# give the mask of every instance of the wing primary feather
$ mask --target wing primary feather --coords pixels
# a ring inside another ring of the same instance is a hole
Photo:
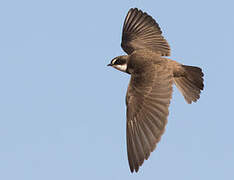
[[[135,14],[135,16],[133,18],[129,28],[128,30],[130,33],[133,29],[134,32],[138,24],[139,20],[142,16],[142,13],[137,13],[139,14]]]
[[[134,138],[136,143],[136,149],[138,157],[139,163],[138,165],[140,166],[140,164],[141,166],[144,160],[144,151],[141,139],[140,134],[138,127],[138,123],[136,121],[135,123],[135,127],[134,125],[135,129],[134,127],[135,134]]]
[[[131,171],[132,172],[137,169],[138,165],[137,155],[136,154],[135,149],[135,145],[133,141],[133,136],[134,136],[131,125],[128,126],[129,130],[128,128],[128,133],[129,133],[127,138],[129,139],[128,149],[129,155],[128,153],[129,163]]]
[[[134,9],[132,10],[127,22],[125,31],[127,31],[128,32],[131,26],[132,21],[134,18],[137,12],[136,9]]]
[[[125,18],[123,29],[124,31],[126,28],[127,24],[129,20],[129,18],[131,15],[133,8],[131,8],[128,12],[126,17]]]
[[[141,139],[142,145],[144,149],[145,159],[147,160],[150,154],[150,145],[144,131],[142,127],[142,125],[139,121],[138,126],[141,136]]]

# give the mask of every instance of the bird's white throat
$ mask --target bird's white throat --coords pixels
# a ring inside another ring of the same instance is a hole
[[[127,68],[127,64],[124,64],[120,65],[115,65],[114,68],[117,68],[115,69],[119,70],[123,72],[126,72]]]

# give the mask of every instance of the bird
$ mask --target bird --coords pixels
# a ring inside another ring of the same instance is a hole
[[[165,130],[169,113],[169,105],[172,97],[173,83],[177,87],[182,94],[185,100],[189,104],[195,102],[200,98],[200,94],[204,87],[203,78],[204,75],[201,68],[193,66],[184,65],[166,57],[170,55],[170,47],[166,39],[162,36],[162,32],[157,22],[148,14],[137,8],[131,8],[127,14],[123,26],[121,47],[128,54],[116,57],[107,65],[131,75],[130,81],[128,87],[126,97],[126,105],[127,109],[126,116],[126,136],[128,161],[131,172],[138,172],[144,161],[148,159],[150,155],[155,149],[157,144],[160,140]]]

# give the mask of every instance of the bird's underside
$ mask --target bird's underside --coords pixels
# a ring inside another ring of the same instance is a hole
[[[168,113],[169,113],[168,109],[172,95],[172,85],[174,82],[184,96],[185,100],[189,103],[197,101],[199,97],[200,92],[203,87],[203,75],[200,68],[189,66],[185,66],[169,59],[164,58],[155,53],[143,50],[140,50],[133,53],[129,56],[129,65],[131,69],[131,78],[126,96],[127,114],[127,140],[128,158],[131,172],[138,171],[140,165],[142,165],[144,160],[148,158],[151,152],[155,149],[157,142],[159,142],[166,126]]]
[[[148,63],[142,70],[141,74],[132,72],[126,98],[127,112],[127,143],[128,157],[130,168],[133,173],[134,169],[137,173],[139,166],[143,164],[144,159],[148,159],[149,155],[155,148],[157,143],[160,139],[164,131],[167,122],[168,110],[172,93],[172,86],[173,78],[171,70],[167,65],[167,63],[155,64],[155,65]]]
[[[128,55],[115,58],[111,65],[117,69],[124,71],[119,67],[127,67],[126,72],[131,73],[131,79],[128,88],[126,97],[127,115],[127,147],[128,159],[131,172],[137,172],[145,160],[155,148],[161,137],[165,129],[169,112],[168,109],[172,95],[172,85],[174,83],[183,95],[186,101],[189,103],[195,102],[199,99],[201,90],[203,90],[203,74],[201,69],[197,67],[183,65],[175,61],[162,57],[170,55],[170,49],[169,45],[162,35],[162,32],[159,26],[153,18],[147,14],[135,8],[136,9],[130,9],[125,19],[123,29],[121,46]]]

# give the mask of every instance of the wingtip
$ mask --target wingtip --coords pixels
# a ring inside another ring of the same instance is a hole
[[[143,12],[141,9],[134,7],[136,8],[130,8],[128,12],[130,13],[131,12],[136,11],[144,13]]]
[[[135,168],[131,168],[130,166],[130,169],[131,173],[135,173],[133,172],[137,173],[139,171],[139,167]]]

